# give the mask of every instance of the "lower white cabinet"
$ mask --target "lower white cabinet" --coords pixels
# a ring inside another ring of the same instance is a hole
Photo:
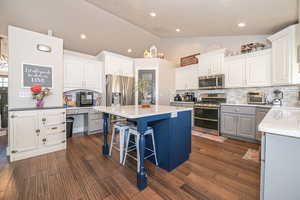
[[[14,161],[31,157],[59,150],[66,149],[66,125],[65,123],[66,113],[65,109],[51,109],[49,110],[39,110],[17,111],[13,111],[9,112],[9,149],[10,161]]]

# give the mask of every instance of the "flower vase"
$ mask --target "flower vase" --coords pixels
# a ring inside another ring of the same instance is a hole
[[[142,108],[150,108],[150,102],[145,100],[142,100],[141,104]]]
[[[36,100],[36,107],[39,108],[43,108],[44,106],[44,101],[42,100]]]

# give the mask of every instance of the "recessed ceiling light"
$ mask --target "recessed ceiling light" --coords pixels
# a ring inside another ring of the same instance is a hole
[[[176,30],[176,32],[180,32],[181,31],[178,27]]]
[[[245,27],[247,25],[243,22],[242,22],[238,24],[238,27]]]
[[[151,12],[148,14],[152,17],[155,17],[156,15],[156,13],[155,12]]]
[[[86,39],[86,35],[84,34],[82,34],[80,35],[81,39]]]
[[[130,53],[132,52],[132,49],[129,49],[127,50],[129,54]]]

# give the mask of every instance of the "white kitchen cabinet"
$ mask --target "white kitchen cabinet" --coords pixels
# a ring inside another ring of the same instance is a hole
[[[13,111],[9,112],[9,146],[10,152],[8,152],[10,156],[10,160],[14,161],[31,157],[55,151],[61,150],[66,148],[66,125],[65,123],[66,113],[65,109],[50,109],[48,110],[40,110],[18,111]]]
[[[271,86],[271,49],[266,50],[258,51],[256,52],[242,55],[229,57],[226,58],[224,63],[225,77],[225,88],[250,87],[256,87]]]
[[[199,61],[198,65],[199,67],[199,76],[208,76],[212,75],[223,74],[224,72],[223,68],[224,62],[225,49],[222,49],[214,51],[199,55],[197,57]]]
[[[83,86],[83,82],[84,62],[83,64],[80,60],[72,59],[66,59],[65,57],[64,62],[64,87],[67,88],[82,88]]]
[[[10,141],[11,151],[12,153],[21,152],[25,152],[33,150],[37,148],[39,144],[39,140],[37,130],[38,132],[39,126],[38,117],[35,111],[29,111],[25,112],[18,112],[10,113],[10,125],[9,129],[10,135],[9,134],[10,139],[14,139]]]
[[[97,56],[100,60],[104,62],[105,74],[106,75],[113,75],[126,76],[133,77],[134,75],[134,61],[132,58],[124,56],[110,52],[104,51]]]
[[[283,30],[273,35],[268,38],[272,43],[272,85],[279,85],[296,84],[300,83],[300,76],[299,61],[297,61],[297,48],[300,43],[299,28],[299,24],[290,26]]]
[[[247,87],[266,86],[270,86],[271,84],[271,50],[269,49],[267,50],[260,51],[253,53],[252,53],[246,56],[246,85]]]
[[[66,54],[64,56],[64,89],[65,91],[75,89],[87,89],[94,90],[100,92],[102,92],[102,88],[103,78],[102,79],[103,64],[102,62],[74,55],[70,55]]]
[[[103,66],[102,62],[90,60],[91,61],[89,61],[85,63],[84,74],[85,78],[84,79],[85,82],[84,83],[86,89],[95,90],[101,92],[102,90],[102,74]]]
[[[246,62],[245,58],[242,56],[236,56],[234,57],[226,58],[224,68],[225,66],[225,87],[227,88],[240,87],[244,87],[246,84],[246,73],[245,75]]]
[[[194,89],[198,89],[198,72],[199,68],[197,64],[193,64],[195,65],[184,66],[186,67],[180,67],[176,68],[176,80],[175,78],[176,86],[176,90],[183,90]]]

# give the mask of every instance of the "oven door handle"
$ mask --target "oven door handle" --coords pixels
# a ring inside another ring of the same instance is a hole
[[[194,109],[205,109],[209,110],[207,109],[212,110],[217,110],[220,108],[216,107],[204,107],[194,106]]]

